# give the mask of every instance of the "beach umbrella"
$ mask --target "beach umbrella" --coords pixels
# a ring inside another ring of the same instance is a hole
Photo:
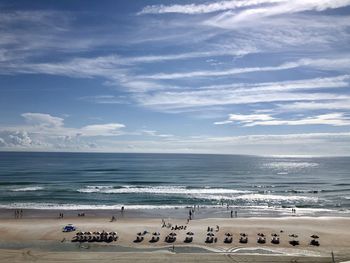
[[[280,236],[279,235],[275,233],[273,234],[271,234],[271,236],[276,237]]]
[[[231,236],[231,234],[229,233],[225,233],[226,236]]]
[[[316,235],[314,233],[311,237],[311,238],[318,239],[320,237]]]
[[[208,235],[206,236],[214,236],[214,234],[210,232],[206,234]]]
[[[177,234],[173,232],[172,232],[168,235],[172,236],[176,236]]]
[[[190,235],[194,235],[194,233],[192,232],[188,232],[185,234]]]
[[[295,234],[291,234],[291,235],[288,236],[290,237],[297,238],[299,236]]]
[[[244,233],[240,233],[241,236],[245,237],[247,235]]]

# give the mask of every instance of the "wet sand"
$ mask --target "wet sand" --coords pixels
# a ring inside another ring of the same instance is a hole
[[[183,219],[165,219],[168,224],[188,226],[186,230],[176,230],[177,238],[173,244],[169,244],[164,241],[166,235],[173,231],[169,228],[162,228],[161,218],[119,218],[114,223],[105,217],[73,217],[61,219],[36,217],[38,218],[8,219],[0,219],[0,262],[20,262],[24,261],[47,262],[81,262],[93,262],[97,260],[101,262],[143,262],[212,262],[290,262],[296,259],[300,262],[332,262],[331,251],[335,256],[336,262],[350,260],[350,218],[334,217],[295,217],[273,218],[212,218],[191,220],[189,224]],[[81,231],[116,231],[119,237],[116,242],[108,243],[72,243],[71,240],[75,233],[62,233],[62,227],[71,222]],[[151,234],[145,234],[143,243],[133,243],[137,232],[145,231],[152,232],[160,232],[160,242],[150,244]],[[213,227],[217,243],[205,244],[208,226]],[[309,244],[312,233],[320,236],[320,247],[314,247]],[[297,234],[301,245],[293,247],[289,244],[290,234]],[[249,238],[248,244],[239,244],[238,239],[241,232],[247,233]],[[275,245],[270,243],[272,233],[279,233],[281,244]],[[257,233],[264,233],[267,238],[267,244],[257,244]],[[190,245],[183,242],[188,231],[193,231],[194,239]],[[233,234],[233,243],[229,244],[223,243],[226,231]],[[215,232],[218,224],[219,231]]]

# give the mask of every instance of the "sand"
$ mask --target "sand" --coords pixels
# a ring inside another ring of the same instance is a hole
[[[125,218],[119,219],[115,222],[110,222],[108,218],[73,217],[64,219],[44,218],[14,219],[0,219],[0,262],[120,262],[280,262],[292,262],[298,260],[297,262],[332,262],[331,251],[335,256],[336,262],[350,260],[350,218],[334,217],[316,217],[252,218],[235,218],[231,219],[213,218],[193,220],[188,224],[184,219],[165,219],[173,225],[182,225],[187,226],[187,230],[177,230],[177,239],[174,244],[174,248],[164,241],[165,236],[170,233],[170,229],[161,227],[161,219],[147,218]],[[116,231],[119,237],[117,241],[109,244],[101,243],[84,243],[80,246],[76,243],[70,242],[75,233],[63,233],[61,228],[68,223],[72,223],[82,231]],[[160,241],[156,243],[149,243],[152,234],[146,234],[143,243],[133,243],[137,233],[145,230],[152,232],[160,232]],[[214,227],[214,235],[218,238],[217,243],[205,244],[205,240],[208,226]],[[315,247],[309,245],[312,233],[320,236],[320,247]],[[287,242],[291,240],[288,234],[297,234],[301,245],[294,247]],[[277,245],[270,244],[271,232],[280,234],[281,243]],[[256,242],[257,234],[261,232],[267,235],[267,243],[262,245]],[[240,244],[238,241],[240,232],[248,233],[249,239],[248,244]],[[183,242],[188,231],[194,232],[194,240],[189,246]],[[226,231],[232,233],[234,237],[232,244],[223,244]],[[216,224],[220,227],[219,231],[215,232]]]

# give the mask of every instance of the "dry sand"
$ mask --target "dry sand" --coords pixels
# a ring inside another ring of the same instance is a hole
[[[208,219],[192,220],[188,225],[185,220],[175,219],[165,219],[173,225],[186,225],[187,230],[177,230],[177,239],[174,244],[175,252],[172,251],[172,245],[167,244],[164,240],[165,236],[172,231],[170,229],[161,227],[161,219],[138,218],[125,218],[112,222],[105,218],[91,218],[78,217],[66,219],[0,219],[0,262],[96,262],[237,262],[292,262],[298,260],[297,262],[332,262],[331,251],[333,251],[337,262],[350,260],[350,218],[329,217],[315,218],[296,217],[280,218],[258,218]],[[79,244],[69,242],[75,233],[62,233],[62,227],[70,222],[83,231],[118,231],[119,239],[115,242],[108,244],[84,243],[79,249]],[[148,243],[152,236],[146,233],[144,242],[138,243],[133,243],[137,233],[145,230],[152,232],[161,232],[160,241],[156,243]],[[183,241],[188,231],[194,232],[194,239],[190,246],[207,249],[208,250],[182,249],[186,245]],[[218,238],[217,243],[205,244],[205,240],[208,226],[214,227],[214,235]],[[293,247],[287,242],[291,239],[288,234],[297,234],[301,245]],[[315,247],[309,245],[312,233],[320,236],[320,247]],[[270,244],[271,232],[280,234],[281,243],[277,245]],[[261,232],[267,235],[267,243],[262,245],[256,243],[257,234]],[[223,244],[225,231],[234,234],[233,244]],[[248,233],[249,239],[248,244],[240,244],[238,241],[240,232]],[[221,228],[215,233],[216,224]]]

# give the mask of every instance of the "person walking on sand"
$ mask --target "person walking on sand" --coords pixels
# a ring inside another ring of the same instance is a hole
[[[233,210],[231,210],[230,215],[232,219],[233,217]]]

